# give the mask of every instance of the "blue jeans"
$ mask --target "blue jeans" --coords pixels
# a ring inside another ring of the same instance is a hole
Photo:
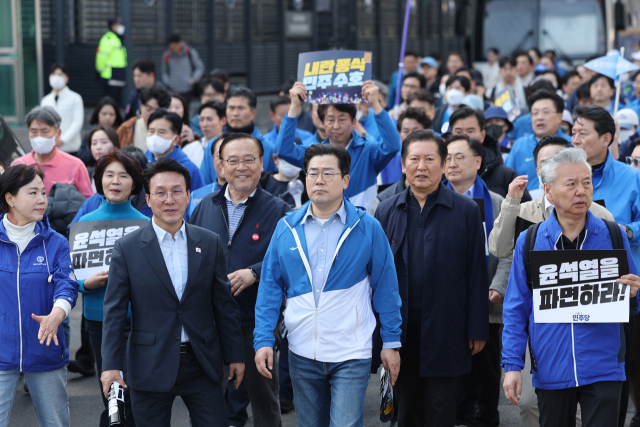
[[[363,427],[363,412],[366,391],[370,380],[371,359],[358,359],[335,363],[325,363],[305,358],[289,351],[289,369],[294,391],[298,427],[336,427]]]
[[[30,392],[40,427],[68,427],[70,423],[69,402],[66,389],[67,379],[67,368],[64,367],[54,371],[41,373],[21,372],[13,370],[0,371],[0,427],[7,427],[11,410],[19,382],[23,375],[28,382]]]

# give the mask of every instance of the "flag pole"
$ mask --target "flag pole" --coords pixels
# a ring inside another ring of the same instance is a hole
[[[619,99],[621,88],[621,86],[620,75],[616,75],[616,91],[614,103],[614,111],[613,116],[615,117],[616,114],[618,110],[619,104]],[[620,56],[623,60],[624,59],[624,55],[625,47],[621,47],[620,52]]]
[[[401,85],[404,67],[404,59],[407,37],[410,14],[411,0],[406,0],[405,16],[404,21],[403,31],[400,54],[399,65],[397,76],[397,81],[394,106],[394,110],[396,118],[399,117],[398,109],[400,98]]]

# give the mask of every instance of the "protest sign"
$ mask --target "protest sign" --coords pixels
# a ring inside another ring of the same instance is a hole
[[[527,230],[530,226],[534,224],[533,222],[526,220],[523,218],[519,216],[516,217],[515,230],[514,246],[515,248],[515,243],[522,232]]]
[[[118,239],[148,224],[148,220],[103,220],[99,221],[79,222],[70,224],[69,242],[71,249],[71,258],[77,280],[83,280],[94,274],[108,270],[110,264],[113,247]]]
[[[371,79],[372,69],[371,52],[359,51],[348,51],[336,50],[334,51],[322,51],[302,53],[299,55],[298,68],[298,81],[303,82],[308,93],[308,102],[312,104],[355,104],[364,102],[361,93],[362,83]]]
[[[629,273],[627,254],[625,250],[569,250],[563,251],[551,250],[549,251],[531,251],[529,256],[533,285],[533,299],[534,319],[536,323],[621,323],[629,321],[629,286],[615,282],[618,278]]]

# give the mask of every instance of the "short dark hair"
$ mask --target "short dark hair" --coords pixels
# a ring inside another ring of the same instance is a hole
[[[522,56],[526,56],[528,60],[530,65],[533,65],[533,60],[526,50],[525,51],[521,50],[521,51],[516,52],[513,56],[516,61],[517,61],[517,58]],[[541,54],[538,56],[542,56]]]
[[[437,149],[438,153],[441,157],[441,165],[443,165],[446,159],[448,153],[447,148],[447,144],[442,140],[443,139],[430,130],[426,129],[424,130],[414,131],[406,137],[402,144],[401,157],[403,164],[405,163],[410,144],[418,141],[435,142],[437,145]]]
[[[121,150],[125,152],[135,159],[138,163],[143,171],[147,168],[148,164],[148,160],[144,152],[139,148],[133,145],[129,145],[122,148]]]
[[[486,51],[490,51],[496,54],[497,55],[499,55],[499,49],[495,47],[491,47]]]
[[[153,73],[154,75],[156,74],[156,70],[155,63],[149,59],[145,58],[137,60],[133,66],[132,70],[138,69],[140,72],[144,73],[149,74]]]
[[[532,47],[527,50],[533,50],[536,54],[537,56],[541,58],[542,56],[542,54],[540,50],[538,50],[540,49],[536,47]]]
[[[226,117],[226,105],[220,102],[212,101],[210,101],[203,104],[199,107],[198,114],[201,114],[204,109],[209,108],[215,110],[217,115],[219,119]]]
[[[449,128],[452,129],[456,121],[465,119],[471,117],[475,117],[478,123],[480,130],[485,130],[486,124],[486,120],[483,112],[479,110],[472,109],[467,107],[457,109],[450,117],[449,122]]]
[[[314,144],[306,149],[304,156],[303,166],[305,174],[308,172],[309,163],[313,157],[331,155],[336,157],[338,161],[338,166],[343,177],[350,174],[351,161],[351,157],[347,150],[339,146],[334,146],[331,144]]]
[[[601,74],[596,74],[590,79],[589,83],[589,87],[590,87],[598,80],[602,78],[604,78],[607,82],[611,89],[615,89],[615,84],[614,80],[609,77],[606,76]]]
[[[292,77],[286,81],[280,86],[279,91],[279,92],[283,92],[286,96],[289,96],[289,92],[293,87],[296,81],[295,78]]]
[[[118,128],[123,122],[123,118],[121,113],[120,108],[116,101],[110,96],[106,96],[102,98],[96,105],[89,120],[89,124],[94,126],[99,124],[99,114],[101,110],[104,106],[109,105],[113,107],[115,112],[116,118],[114,124],[114,128]]]
[[[426,87],[426,78],[421,74],[415,71],[407,73],[404,77],[402,81],[406,80],[408,78],[414,78],[418,80],[420,88],[423,89]]]
[[[435,98],[431,92],[425,89],[420,89],[409,96],[406,101],[408,105],[415,100],[426,102],[434,106],[436,103]]]
[[[241,139],[249,139],[253,141],[258,147],[259,153],[259,157],[264,157],[264,148],[261,140],[251,135],[244,133],[228,133],[226,137],[222,136],[220,138],[224,137],[219,149],[220,156],[222,157],[223,148],[230,143],[236,140]],[[212,145],[215,146],[215,144]]]
[[[286,105],[291,105],[291,99],[287,96],[280,96],[274,100],[270,102],[270,111],[275,114],[277,106]]]
[[[161,157],[156,162],[152,162],[142,173],[144,188],[147,195],[151,195],[150,188],[150,182],[154,175],[161,173],[175,172],[183,175],[186,183],[186,190],[191,190],[191,177],[188,169],[177,161],[168,157]]]
[[[591,97],[590,92],[590,84],[589,82],[585,82],[580,85],[576,91],[576,96],[579,100],[583,99],[587,99]]]
[[[564,102],[562,98],[558,95],[556,93],[544,90],[540,90],[532,94],[528,99],[529,108],[531,109],[533,107],[534,103],[538,101],[547,99],[552,101],[555,107],[557,113],[561,113],[564,109]]]
[[[167,43],[171,44],[172,43],[178,43],[182,41],[182,37],[177,33],[174,33],[167,39]]]
[[[630,150],[630,156],[636,147],[640,145],[640,138],[635,137],[635,139],[632,135]]]
[[[612,144],[615,133],[615,123],[613,118],[606,110],[601,107],[595,106],[588,107],[578,106],[574,111],[575,120],[582,118],[590,120],[594,122],[594,128],[600,137],[607,133],[611,134],[611,139],[609,145]]]
[[[229,82],[229,74],[225,71],[224,70],[219,68],[215,68],[210,72],[208,76],[211,78],[215,79],[222,82],[223,84],[227,82]]]
[[[401,130],[402,123],[404,119],[413,119],[422,125],[424,129],[429,129],[431,126],[431,121],[424,111],[422,109],[412,108],[407,108],[399,117],[397,123],[397,128],[399,133]]]
[[[445,62],[446,63],[451,56],[458,56],[460,60],[464,63],[464,60],[462,54],[458,51],[454,51],[456,50],[452,51],[451,51],[447,54]]]
[[[470,138],[467,134],[449,134],[446,139],[447,146],[452,143],[456,141],[462,140],[466,141],[471,151],[477,156],[484,158],[485,153],[485,149],[483,145],[478,140],[474,138]]]
[[[455,81],[457,81],[462,85],[465,90],[465,92],[469,92],[471,87],[470,81],[469,80],[466,76],[458,75],[454,75],[450,77],[449,77],[446,82],[446,87],[448,87],[452,85]]]
[[[516,62],[514,57],[512,56],[504,56],[499,59],[499,67],[502,68],[506,66],[508,63],[511,67],[515,67],[516,66]]]
[[[60,63],[53,63],[50,68],[49,71],[49,75],[53,74],[56,70],[60,69],[65,75],[69,76],[68,70],[66,66],[64,64]]]
[[[574,77],[576,77],[580,78],[580,74],[573,70],[570,71],[567,71],[561,80],[561,85],[565,85],[568,84],[569,80]]]
[[[242,97],[247,99],[249,106],[252,110],[255,110],[257,106],[257,100],[255,95],[253,91],[246,87],[234,87],[229,89],[227,96],[227,100],[236,97]]]
[[[211,146],[211,155],[213,156],[215,153],[215,148],[217,144],[223,142],[231,133],[229,132],[225,132],[227,133],[224,133],[220,136],[214,140],[213,144]],[[218,146],[218,150],[219,152],[219,148]]]
[[[91,151],[91,142],[92,138],[96,132],[101,131],[105,132],[110,141],[112,142],[115,148],[120,148],[119,138],[116,132],[113,128],[109,127],[97,126],[90,130],[87,135],[86,139],[87,147]]]
[[[44,181],[44,171],[31,165],[20,164],[9,167],[0,177],[0,205],[5,212],[9,213],[9,206],[6,200],[6,194],[9,193],[14,196],[16,196],[21,188],[30,183],[38,176]]]
[[[182,128],[183,121],[176,113],[170,112],[163,108],[157,110],[151,114],[148,120],[147,127],[150,127],[151,123],[156,120],[161,119],[165,119],[171,123],[171,129],[176,135],[180,135]]]
[[[545,51],[545,56],[551,55],[552,56],[555,58],[557,58],[557,54],[556,54],[555,50],[549,49]]]
[[[545,137],[541,139],[535,147],[533,152],[534,164],[537,168],[537,163],[538,155],[542,148],[546,146],[554,145],[559,146],[566,148],[571,147],[571,145],[568,141],[561,137],[553,135]]]
[[[94,180],[97,194],[104,195],[102,180],[105,171],[108,165],[114,162],[118,162],[123,165],[127,173],[131,176],[134,185],[130,195],[137,195],[142,191],[143,183],[143,179],[142,175],[143,171],[141,166],[137,160],[129,154],[121,150],[117,149],[98,159],[94,172]]]
[[[350,115],[352,122],[356,118],[357,112],[357,106],[354,104],[336,104],[333,103],[329,104],[324,104],[319,106],[318,110],[318,114],[322,121],[324,122],[329,107],[333,107],[340,112],[345,112]],[[322,116],[320,116],[320,108],[325,107],[323,110]]]
[[[637,71],[632,74],[632,75],[630,80],[632,81],[636,81],[635,80],[638,76],[639,74],[640,76],[640,70]]]
[[[416,57],[414,58],[419,58],[421,55],[414,51],[410,50],[406,50],[404,54],[404,57],[411,56]]]
[[[190,122],[189,104],[183,96],[178,93],[174,92],[170,97],[178,99],[181,103],[183,108],[183,113],[182,122],[188,126],[189,126]]]
[[[551,82],[545,79],[541,79],[531,84],[527,89],[527,96],[531,96],[537,92],[543,90],[554,93],[556,89]]]
[[[212,86],[215,92],[222,94],[226,93],[225,92],[224,87],[224,83],[218,79],[210,77],[211,78],[204,78],[199,82],[198,87],[198,94],[201,96],[204,92],[208,86]]]
[[[168,92],[163,89],[153,86],[151,87],[143,88],[140,92],[140,99],[143,104],[145,104],[152,99],[155,99],[158,103],[159,107],[164,109],[169,108],[171,101],[171,97]]]

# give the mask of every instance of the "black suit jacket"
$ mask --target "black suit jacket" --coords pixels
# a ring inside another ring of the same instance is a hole
[[[244,362],[244,353],[240,322],[239,310],[230,290],[222,244],[215,233],[186,223],[188,254],[188,277],[181,301],[177,296],[163,258],[158,239],[151,222],[146,226],[118,240],[113,250],[104,304],[103,340],[102,345],[103,370],[122,369],[123,348],[121,339],[127,318],[128,306],[131,302],[132,324],[127,349],[128,386],[141,391],[166,392],[174,386],[178,372],[180,357],[181,331],[184,327],[198,361],[208,376],[217,384],[222,380],[222,364]]]

